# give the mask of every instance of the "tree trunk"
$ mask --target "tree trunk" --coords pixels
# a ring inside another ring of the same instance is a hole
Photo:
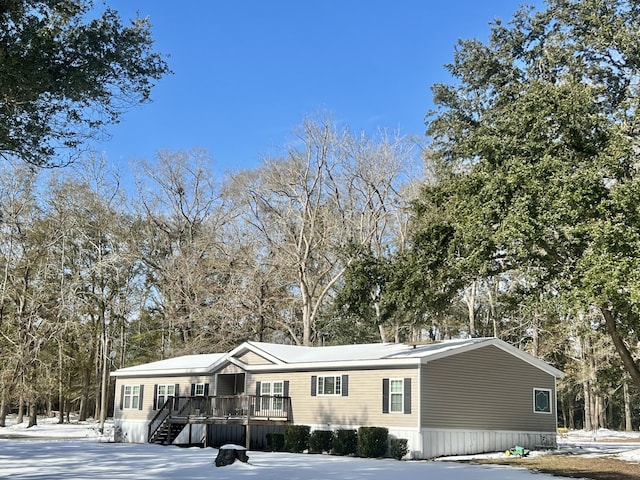
[[[100,409],[100,417],[99,415],[100,423],[99,430],[102,435],[104,432],[104,427],[107,415],[107,405],[108,383],[109,357],[107,353],[108,349],[108,340],[106,337],[106,323],[104,326],[105,332],[103,333],[102,350],[102,375],[101,386]]]
[[[374,302],[374,308],[378,329],[380,336],[381,342],[384,343],[388,342],[388,338],[382,322],[379,302]]]
[[[24,394],[20,393],[19,400],[18,414],[17,415],[16,423],[19,424],[23,423],[24,419],[24,400],[23,395]]]
[[[600,392],[596,392],[595,399],[595,409],[597,424],[597,428],[607,428],[606,411],[604,404],[604,400],[602,395]]]
[[[590,381],[586,380],[588,381],[583,382],[584,411],[584,430],[588,431],[593,430],[593,425],[592,421],[593,417],[592,410],[592,403],[591,394]]]
[[[59,425],[64,423],[64,405],[63,380],[64,370],[63,359],[62,342],[58,341],[58,400],[59,406],[58,421]]]
[[[31,401],[29,404],[29,418],[27,428],[30,428],[37,425],[37,406],[35,401]]]
[[[475,312],[476,284],[475,280],[471,285],[468,290],[465,290],[463,297],[465,303],[467,307],[468,316],[469,336],[474,339],[477,335],[476,331]]]
[[[617,329],[613,312],[607,308],[601,307],[600,309],[605,321],[607,330],[621,359],[625,368],[631,377],[637,388],[640,389],[640,370],[636,364],[631,354],[619,333]]]
[[[540,316],[538,312],[535,312],[533,316],[531,332],[532,341],[531,352],[530,352],[534,357],[539,358],[539,347],[540,341],[539,343],[540,320]]]
[[[302,320],[303,332],[302,345],[307,346],[311,346],[311,326],[312,300],[310,297],[306,283],[303,269],[299,269],[299,280],[302,304]]]
[[[632,421],[631,406],[631,402],[629,388],[628,384],[625,381],[623,384],[623,397],[624,401],[625,421],[625,431],[632,431]]]
[[[7,396],[4,390],[0,392],[0,427],[5,427],[6,425],[6,418],[8,411],[8,407]]]
[[[575,429],[575,399],[573,395],[568,395],[569,399],[568,400],[568,423],[566,426],[570,429]]]
[[[86,378],[86,374],[84,377],[83,385],[80,397],[80,403],[78,411],[78,420],[82,422],[86,421],[87,415],[87,404],[88,388],[88,384]]]
[[[490,315],[493,328],[493,336],[497,338],[499,333],[498,330],[497,314],[496,307],[497,288],[498,282],[490,282],[487,287],[489,307],[489,315]],[[496,293],[494,296],[494,287],[496,289]]]

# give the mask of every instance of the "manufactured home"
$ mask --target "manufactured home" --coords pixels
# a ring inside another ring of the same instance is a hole
[[[496,338],[475,338],[414,345],[387,343],[317,347],[272,344],[248,341],[227,353],[185,356],[117,370],[111,374],[117,379],[114,420],[118,441],[208,445],[215,446],[230,442],[246,444],[249,449],[264,449],[266,434],[283,431],[288,424],[303,424],[321,430],[356,429],[361,426],[387,427],[391,436],[407,439],[412,459],[505,450],[517,444],[529,449],[556,447],[556,380],[564,374],[550,365]]]

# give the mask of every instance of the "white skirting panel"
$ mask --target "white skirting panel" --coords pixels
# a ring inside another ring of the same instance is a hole
[[[126,443],[146,443],[148,434],[148,422],[145,420],[132,420],[114,419],[114,436],[115,442]]]
[[[426,459],[435,457],[505,451],[510,448],[519,445],[530,450],[544,448],[552,449],[557,447],[555,432],[528,432],[506,431],[448,430],[440,429],[422,429],[422,458]]]
[[[173,444],[182,445],[188,445],[196,443],[206,443],[206,425],[202,424],[193,424],[191,425],[186,425],[184,428],[173,442]]]

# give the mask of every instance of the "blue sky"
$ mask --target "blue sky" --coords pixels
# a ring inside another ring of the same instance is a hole
[[[153,102],[126,112],[119,125],[109,128],[110,139],[95,146],[111,162],[124,166],[132,159],[150,159],[161,149],[184,150],[201,146],[210,152],[221,171],[256,167],[264,156],[278,154],[289,139],[291,130],[306,117],[320,111],[330,112],[335,120],[355,131],[375,132],[376,128],[386,128],[407,135],[424,135],[424,116],[431,106],[431,84],[449,79],[443,65],[452,60],[455,42],[461,38],[487,39],[492,19],[509,20],[522,2],[518,0],[186,0],[102,0],[129,19],[137,12],[151,19],[156,50],[167,54],[173,74],[162,79],[152,93]],[[542,0],[528,2],[541,8]]]

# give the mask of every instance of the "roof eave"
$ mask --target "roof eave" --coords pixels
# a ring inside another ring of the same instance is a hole
[[[170,376],[206,375],[210,373],[211,369],[208,365],[208,367],[185,369],[163,369],[147,370],[115,371],[110,373],[111,377],[121,378],[128,377],[145,377]]]

